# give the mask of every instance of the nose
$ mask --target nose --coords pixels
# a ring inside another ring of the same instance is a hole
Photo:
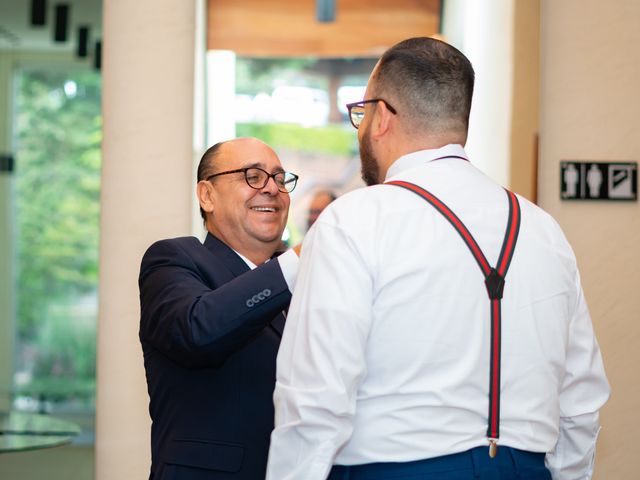
[[[261,193],[263,193],[276,196],[279,192],[274,176],[270,176],[267,181],[265,185],[261,190]]]

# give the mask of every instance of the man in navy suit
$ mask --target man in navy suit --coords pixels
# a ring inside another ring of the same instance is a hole
[[[208,233],[203,245],[196,237],[173,238],[154,243],[143,256],[139,280],[141,308],[140,334],[150,400],[152,464],[150,478],[155,480],[178,479],[182,480],[217,479],[253,480],[264,478],[274,414],[272,400],[275,378],[275,361],[297,268],[297,254],[292,250],[272,259],[281,242],[290,203],[289,193],[296,186],[297,176],[284,171],[275,152],[259,140],[244,138],[216,144],[205,152],[199,165],[197,191],[201,211]]]

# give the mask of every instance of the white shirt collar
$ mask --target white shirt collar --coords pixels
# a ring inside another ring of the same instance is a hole
[[[235,250],[234,251],[250,268],[252,270],[256,268],[258,267],[246,257],[241,254]]]
[[[467,158],[467,156],[462,146],[458,144],[449,144],[445,146],[437,149],[422,150],[404,155],[396,160],[388,169],[385,181],[398,174],[408,169],[416,167],[439,158],[453,156]]]

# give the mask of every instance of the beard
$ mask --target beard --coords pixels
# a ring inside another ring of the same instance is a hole
[[[363,132],[362,140],[359,143],[359,147],[361,162],[361,176],[366,185],[369,186],[375,185],[380,183],[379,174],[379,164],[373,152],[372,142],[370,137],[367,132]]]

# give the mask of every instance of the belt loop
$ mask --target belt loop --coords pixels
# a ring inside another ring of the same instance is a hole
[[[345,466],[344,469],[344,474],[342,478],[342,480],[350,480],[351,476],[351,472],[352,468],[349,466]]]
[[[513,448],[507,447],[506,450],[508,450],[510,458],[511,458],[513,464],[514,470],[516,474],[516,478],[519,479],[520,477],[521,469],[520,471],[520,466],[517,459],[516,453]]]
[[[350,480],[351,474],[350,476],[351,470],[350,466],[336,466],[334,465],[330,471],[329,475],[326,480]]]
[[[468,452],[471,458],[471,461],[473,469],[474,478],[479,479],[480,477],[480,469],[477,461],[475,457],[476,457],[476,453],[481,453],[480,448],[481,450],[481,446],[476,448],[471,448]]]

